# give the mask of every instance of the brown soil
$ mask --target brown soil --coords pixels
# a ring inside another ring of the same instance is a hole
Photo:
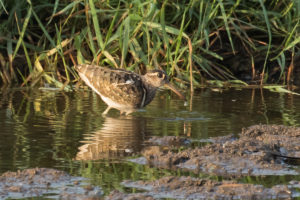
[[[0,176],[0,199],[12,198],[13,199],[39,196],[45,196],[49,198],[62,199],[98,199],[102,196],[103,192],[100,188],[91,186],[84,182],[86,180],[81,177],[75,177],[71,176],[65,172],[53,169],[41,168],[37,168],[33,169],[26,169],[22,171],[14,172],[6,172]]]
[[[236,177],[248,175],[254,176],[269,175],[299,175],[300,153],[300,128],[272,125],[257,125],[243,129],[238,138],[232,135],[228,136],[212,138],[204,141],[209,144],[202,147],[193,148],[187,148],[181,151],[175,150],[177,146],[183,146],[189,143],[186,139],[175,137],[152,138],[147,142],[151,145],[142,152],[143,157],[135,159],[131,159],[131,161],[160,168],[176,169],[180,168],[188,171],[199,172],[226,177]],[[152,199],[163,198],[186,199],[291,199],[299,196],[300,181],[292,181],[285,185],[276,185],[270,188],[260,185],[239,183],[235,181],[219,181],[187,177],[182,176],[178,177],[170,176],[172,177],[164,177],[154,181],[126,181],[122,184],[127,187],[139,189],[145,191],[133,194],[127,194],[117,191],[112,192],[106,199]]]
[[[150,199],[168,198],[179,199],[287,199],[292,198],[293,194],[292,186],[280,185],[274,186],[271,188],[266,188],[261,185],[246,184],[238,183],[234,181],[222,181],[222,182],[204,179],[193,178],[189,177],[164,177],[158,180],[152,181],[139,181],[135,182],[131,181],[126,181],[122,183],[128,187],[132,187],[144,190],[146,191],[142,193],[130,194],[125,194],[121,192],[115,191],[105,198],[107,199]]]
[[[132,161],[157,167],[170,168],[181,168],[192,171],[218,175],[223,176],[263,175],[299,175],[299,169],[289,164],[299,164],[300,158],[300,128],[289,127],[273,125],[255,125],[243,130],[238,139],[231,136],[218,137],[211,139],[212,143],[200,148],[191,149],[191,148],[179,152],[175,152],[171,149],[166,149],[166,147],[156,146],[151,146],[145,149],[142,153],[143,157],[130,160]]]

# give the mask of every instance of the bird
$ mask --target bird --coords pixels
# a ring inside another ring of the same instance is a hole
[[[150,103],[154,98],[159,87],[163,86],[167,87],[177,94],[181,99],[186,99],[169,81],[167,74],[162,70],[155,69],[150,71],[143,75],[133,72],[122,69],[115,68],[111,68],[90,64],[92,65],[84,64],[80,64],[75,66],[75,68],[78,73],[80,77],[91,89],[98,94],[101,98],[108,106],[102,114],[105,116],[109,111],[112,108],[119,110],[121,115],[123,114],[128,115],[144,107]]]

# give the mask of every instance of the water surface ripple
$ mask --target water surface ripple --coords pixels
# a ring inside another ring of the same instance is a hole
[[[137,155],[145,146],[144,142],[151,136],[182,136],[200,141],[213,137],[239,133],[243,127],[247,127],[256,124],[278,124],[296,126],[300,126],[300,97],[294,95],[273,93],[266,90],[250,89],[237,90],[233,89],[225,90],[221,93],[207,89],[197,90],[192,98],[187,94],[188,100],[187,105],[169,91],[163,90],[159,92],[151,104],[144,109],[129,116],[121,116],[117,110],[112,110],[106,118],[100,114],[105,110],[106,106],[95,93],[88,91],[64,92],[48,90],[29,90],[11,89],[1,91],[0,110],[0,173],[35,167],[48,167],[63,170],[76,175],[92,178],[92,183],[103,187],[106,192],[112,189],[124,179],[149,179],[162,176],[170,172],[130,163],[125,158]]]

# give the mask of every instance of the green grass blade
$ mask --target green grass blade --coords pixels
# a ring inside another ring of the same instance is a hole
[[[89,3],[91,11],[93,23],[95,32],[96,32],[97,41],[99,46],[101,50],[104,50],[105,47],[103,42],[102,35],[100,30],[98,18],[96,10],[94,3],[94,1],[93,0],[89,0]]]
[[[35,52],[39,52],[43,51],[43,48],[38,46],[33,45],[27,42],[26,43],[23,39],[23,41],[27,48]],[[4,40],[2,41],[7,41],[8,43],[8,41],[12,43],[13,44],[17,44],[17,41],[11,38],[7,37],[1,37],[0,35],[0,39]]]
[[[51,16],[47,24],[48,25],[52,22],[54,15],[55,14],[59,4],[58,5],[59,1],[60,0],[55,0],[53,11]]]
[[[27,48],[23,40],[22,39],[22,44],[23,48],[27,63],[29,70],[30,73],[32,73],[32,65],[31,60],[29,54],[27,50]]]
[[[285,46],[284,51],[288,50],[293,47],[297,45],[296,44],[300,43],[300,37],[297,38],[286,47]]]
[[[212,56],[220,60],[223,60],[223,57],[222,57],[216,53],[213,52],[203,48],[199,46],[198,47],[198,48],[207,54]]]
[[[38,23],[39,26],[42,30],[46,37],[49,41],[52,46],[52,47],[56,47],[54,40],[53,40],[44,26],[43,23],[42,23],[37,15],[33,9],[32,12],[32,13]]]
[[[121,32],[120,33],[120,38],[122,38],[121,36],[124,34],[123,40],[122,43],[122,54],[121,63],[120,67],[123,68],[125,59],[127,55],[129,42],[130,23],[130,17],[127,17],[124,22],[124,32],[125,33]]]
[[[23,24],[21,33],[20,34],[19,32],[20,36],[17,43],[15,48],[14,51],[12,59],[14,59],[18,51],[20,46],[23,41],[24,36],[27,28],[27,26],[31,17],[32,11],[32,6],[30,3],[28,11]]]
[[[147,57],[144,53],[142,49],[142,48],[138,42],[136,38],[135,37],[132,41],[132,45],[130,49],[134,52],[133,58],[137,60],[137,63],[138,65],[141,60],[146,67],[148,64]]]
[[[169,67],[168,68],[170,61],[171,63],[173,62],[172,57],[170,54],[171,49],[169,47],[169,38],[167,34],[166,35],[167,30],[166,30],[165,13],[165,7],[167,3],[167,1],[164,1],[164,2],[161,9],[160,14],[160,30],[162,31],[163,35],[164,46],[165,45],[166,45],[166,49],[167,53],[166,57],[167,61],[167,70]],[[172,74],[173,72],[173,67],[171,72]],[[179,36],[179,32],[178,30],[178,34]],[[155,24],[150,24],[153,25]],[[154,28],[153,26],[152,28]]]
[[[0,0],[0,3],[3,9],[8,16],[8,12],[5,7],[2,1],[3,0]]]
[[[55,16],[60,15],[67,12],[68,10],[73,8],[78,4],[82,2],[82,0],[76,0],[72,2],[59,11],[60,12],[55,13],[56,9],[54,8],[53,14],[50,19],[50,20]],[[54,7],[55,6],[56,8],[56,2],[55,3]],[[58,1],[60,0],[55,0]]]
[[[113,64],[115,68],[119,68],[119,67],[112,55],[107,51],[105,50],[104,49],[103,53],[108,60]]]
[[[300,95],[300,94],[286,89],[285,90],[284,86],[278,86],[274,85],[276,86],[272,85],[274,86],[263,86],[263,88],[267,89],[272,92],[285,93],[293,94],[296,95]]]
[[[286,61],[284,53],[283,52],[280,56],[280,58],[277,58],[278,65],[279,65],[281,70],[280,77],[283,75],[286,63]]]
[[[193,59],[200,67],[200,68],[210,76],[213,78],[215,78],[209,71],[210,67],[208,65],[208,63],[207,63],[200,57],[196,55],[193,55]]]
[[[267,28],[269,43],[268,41],[268,46],[266,55],[264,63],[263,68],[262,74],[264,74],[266,68],[267,62],[269,55],[271,47],[272,43],[271,45],[272,39],[272,35],[269,21],[268,16],[266,9],[264,5],[264,2],[261,0],[259,0],[260,3],[262,8],[265,21]]]
[[[146,22],[141,22],[145,25],[152,28],[157,29],[160,31],[163,31],[163,27],[162,24],[161,24],[154,22],[148,22],[144,21]],[[165,29],[164,30],[168,33],[175,35],[179,35],[180,34],[180,30],[169,26],[165,26]],[[183,32],[182,34],[184,36],[182,37],[189,38],[187,34]]]
[[[286,47],[282,50],[285,51],[295,46],[300,42],[300,33],[298,33],[299,38],[298,36],[294,41],[290,42],[290,41],[293,36],[294,34],[295,36],[295,32],[299,32],[300,29],[299,24],[300,19],[299,19],[293,29],[289,35],[289,36],[285,44]]]
[[[68,81],[70,81],[70,78],[67,64],[66,63],[65,58],[63,53],[63,49],[61,45],[62,44],[61,37],[61,30],[58,30],[57,24],[56,26],[55,24],[57,39],[57,50],[58,48],[60,53],[61,51],[60,56],[61,54],[61,58],[63,62],[65,72],[67,80]]]
[[[222,0],[218,0],[222,15],[224,23],[228,37],[232,48],[232,51],[235,52],[234,46],[233,44],[231,35],[228,23],[228,19],[226,14]]]
[[[115,24],[115,20],[116,20],[119,13],[119,4],[117,8],[117,9],[113,17],[112,22],[111,22],[106,35],[105,40],[105,46],[106,46],[108,42],[111,37],[113,29]]]
[[[94,58],[97,57],[96,53],[96,49],[95,47],[93,38],[90,26],[88,23],[87,28],[87,32],[88,36],[87,41],[88,39],[87,43],[89,47],[92,52]]]
[[[20,75],[23,82],[23,83],[27,85],[26,79],[21,72],[20,69],[17,68],[17,71],[19,75]]]
[[[14,74],[14,71],[12,67],[14,66],[12,66],[13,58],[12,60],[13,53],[12,44],[11,40],[8,40],[7,43],[7,53],[9,61],[11,74],[10,75],[10,80]],[[11,36],[9,33],[9,37],[11,37]]]
[[[74,41],[75,41],[74,44],[77,54],[77,62],[78,64],[82,64],[85,63],[85,60],[82,54],[81,48],[82,44],[83,40],[84,41],[87,30],[88,29],[84,29],[79,35],[76,35]]]
[[[178,38],[177,36],[177,40],[175,52],[175,57],[177,57],[178,52],[181,45],[182,38],[184,25],[186,12],[187,12],[189,7],[187,7],[184,12],[182,19],[180,28]]]

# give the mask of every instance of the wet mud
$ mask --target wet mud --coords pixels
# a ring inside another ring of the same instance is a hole
[[[165,146],[155,145],[159,142],[154,142],[154,146],[150,146],[142,152],[143,157],[135,159],[130,160],[142,164],[147,164],[156,167],[169,168],[167,169],[181,168],[190,171],[207,173],[226,177],[252,175],[250,176],[267,175],[297,175],[300,173],[298,168],[300,157],[300,128],[289,127],[274,125],[257,125],[243,129],[238,138],[231,136],[218,137],[207,140],[212,142],[202,147],[193,148],[188,148],[179,152]],[[166,142],[164,137],[162,141]]]
[[[44,168],[28,169],[16,172],[6,172],[0,176],[0,199],[12,198],[14,199],[40,196],[57,199],[153,199],[167,198],[178,199],[291,199],[299,196],[300,184],[299,180],[293,180],[283,185],[279,184],[268,187],[257,184],[238,183],[237,178],[247,176],[284,175],[300,175],[300,128],[272,125],[255,125],[242,130],[238,137],[231,135],[202,140],[203,146],[192,147],[193,141],[186,138],[170,136],[160,137],[153,137],[146,141],[146,146],[141,152],[141,157],[128,160],[137,163],[170,170],[179,170],[223,177],[222,181],[183,176],[170,176],[148,181],[139,181],[125,180],[121,184],[125,188],[131,189],[135,193],[127,193],[115,190],[104,198],[102,189],[89,185],[87,180],[81,177],[74,177],[62,171]]]
[[[132,194],[127,194],[117,191],[112,192],[106,199],[155,199],[162,198],[185,199],[291,199],[299,196],[300,181],[291,181],[287,184],[283,185],[278,184],[271,187],[264,187],[264,185],[240,183],[233,179],[244,176],[287,175],[299,175],[300,147],[300,128],[290,127],[275,125],[255,125],[242,130],[238,137],[232,135],[207,139],[202,141],[205,145],[201,147],[192,148],[190,147],[186,148],[191,142],[184,138],[174,137],[151,138],[148,142],[150,144],[142,153],[143,156],[130,161],[155,167],[173,170],[181,169],[197,173],[201,172],[207,174],[221,176],[228,180],[219,181],[206,179],[195,178],[183,176],[177,177],[172,176],[164,177],[154,181],[124,181],[123,185],[130,188],[135,188],[143,191]],[[178,150],[182,145],[184,150]]]
[[[83,199],[98,199],[102,196],[103,192],[99,187],[95,187],[88,184],[84,178],[80,177],[75,177],[71,176],[65,172],[53,169],[43,168],[37,168],[33,169],[26,169],[22,171],[12,172],[6,172],[0,176],[0,199],[8,199],[6,198],[15,199],[31,197],[44,197],[56,199],[72,199],[76,200]]]
[[[182,199],[289,199],[296,196],[295,188],[298,183],[291,183],[291,185],[277,185],[270,188],[267,188],[261,185],[237,183],[236,181],[218,181],[188,177],[178,177],[171,176],[167,177],[164,177],[154,181],[126,181],[122,183],[127,186],[146,191],[133,194],[127,194],[117,191],[112,192],[106,199],[159,199],[163,198]]]

